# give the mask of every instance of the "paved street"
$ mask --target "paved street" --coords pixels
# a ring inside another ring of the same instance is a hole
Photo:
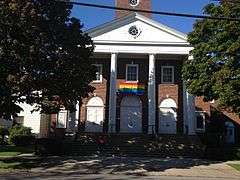
[[[0,179],[8,180],[31,179],[50,179],[48,180],[57,179],[79,179],[84,180],[97,179],[101,180],[102,179],[152,179],[181,180],[190,180],[194,179],[199,180],[204,179],[211,180],[222,179],[226,180],[229,179],[240,179],[240,173],[226,164],[226,162],[217,162],[194,159],[178,159],[174,158],[164,159],[148,158],[118,157],[68,157],[64,158],[58,157],[53,157],[49,158],[41,159],[41,162],[33,169],[26,171],[19,171],[13,170],[9,172],[0,172]]]

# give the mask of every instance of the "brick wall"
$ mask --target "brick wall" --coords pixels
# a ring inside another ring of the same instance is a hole
[[[128,8],[133,9],[151,10],[151,0],[140,0],[140,2],[138,6],[134,7],[133,7],[129,4],[129,0],[116,0],[115,3],[116,7]],[[121,11],[117,10],[116,13],[116,18],[119,18],[127,15],[133,12],[123,11]],[[147,17],[151,18],[151,14],[147,13],[139,13]]]
[[[179,60],[173,61],[175,60],[156,60],[156,132],[158,132],[159,114],[158,115],[159,107],[160,103],[166,98],[170,98],[174,99],[178,107],[177,110],[177,133],[183,133],[183,90],[181,76],[181,70],[182,64]],[[118,58],[117,71],[117,90],[120,83],[126,81],[126,64],[138,64],[139,68],[139,83],[146,85],[145,86],[145,91],[144,95],[139,96],[142,102],[142,122],[143,132],[147,134],[148,124],[148,92],[147,94],[148,86],[148,56],[140,58],[136,58],[129,56],[129,58]],[[105,105],[105,111],[104,132],[107,132],[108,124],[108,110],[109,94],[110,63],[110,59],[96,59],[91,62],[94,64],[103,64],[103,83],[92,84],[96,89],[93,94],[90,94],[89,97],[84,99],[81,108],[80,116],[81,122],[81,130],[84,130],[86,117],[86,105],[89,99],[95,95],[101,98]],[[175,74],[175,82],[172,84],[161,84],[161,66],[163,65],[174,66]],[[118,94],[117,97],[116,123],[116,128],[117,132],[120,132],[120,107],[122,99],[125,95]]]
[[[205,111],[210,117],[210,103],[208,102],[204,102],[203,97],[196,97],[195,99],[195,103],[196,111]]]
[[[103,77],[103,81],[100,83],[91,83],[91,84],[95,89],[93,93],[88,95],[90,97],[83,99],[81,108],[80,109],[80,121],[79,130],[82,131],[83,131],[85,127],[86,115],[87,108],[86,107],[87,103],[91,98],[95,96],[100,97],[103,101],[105,109],[104,117],[104,121],[103,128],[104,132],[107,132],[108,124],[108,113],[109,95],[107,92],[111,91],[109,89],[110,86],[109,85],[110,79],[109,81],[110,75],[110,59],[92,59],[91,62],[91,64],[102,64],[103,70],[102,68]]]
[[[181,74],[182,62],[178,60],[156,60],[156,77],[157,85],[156,85],[158,97],[157,96],[157,101],[156,122],[157,127],[158,129],[159,119],[159,106],[162,101],[167,98],[172,98],[176,103],[178,108],[177,109],[177,133],[183,133],[183,90]],[[161,67],[164,66],[174,66],[174,83],[172,84],[162,84],[161,79]]]
[[[39,137],[44,138],[44,137],[48,137],[49,135],[50,125],[51,119],[51,115],[43,114],[41,114],[40,125],[40,130]]]

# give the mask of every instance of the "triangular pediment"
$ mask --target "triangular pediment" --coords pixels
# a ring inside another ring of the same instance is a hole
[[[164,44],[188,44],[186,35],[178,31],[173,29],[153,20],[141,15],[137,13],[132,14],[127,16],[119,19],[114,20],[110,22],[99,26],[88,31],[87,32],[92,38],[94,42],[117,43],[134,43],[155,44],[159,43]],[[129,30],[132,27],[136,27],[138,31],[136,35],[130,34]]]

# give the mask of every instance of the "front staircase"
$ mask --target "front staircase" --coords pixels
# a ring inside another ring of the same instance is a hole
[[[146,135],[124,134],[104,135],[107,142],[103,149],[100,150],[97,143],[97,140],[101,134],[82,134],[78,136],[77,140],[66,139],[64,143],[64,152],[68,155],[83,155],[81,156],[90,155],[103,155],[107,156],[111,155],[126,156],[140,156],[172,157],[184,157],[199,158],[203,157],[204,153],[204,147],[200,140],[197,136],[175,135],[160,135],[156,136]]]

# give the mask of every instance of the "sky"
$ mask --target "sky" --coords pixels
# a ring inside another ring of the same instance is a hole
[[[203,7],[210,3],[214,2],[210,0],[152,0],[152,10],[157,11],[161,11],[179,13],[198,14],[203,14]],[[101,9],[88,7],[78,6],[74,6],[72,13],[72,16],[79,18],[84,25],[84,30],[89,29],[110,21],[115,18],[115,10]],[[159,15],[153,15],[153,19],[163,24],[173,28],[177,30],[187,34],[193,30],[193,25],[196,19],[179,17],[174,17]],[[76,2],[92,3],[97,4],[107,5],[114,6],[115,4],[115,0],[73,0]]]

